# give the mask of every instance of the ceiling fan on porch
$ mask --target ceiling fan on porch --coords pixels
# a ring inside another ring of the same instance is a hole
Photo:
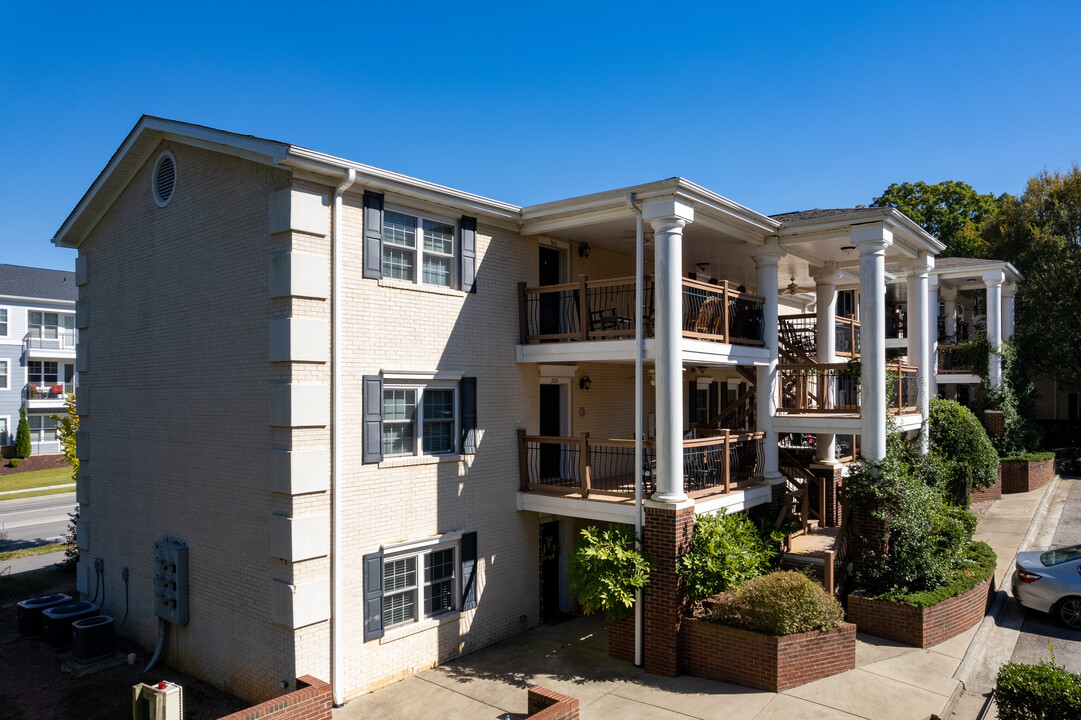
[[[814,292],[814,288],[801,288],[798,283],[796,283],[794,277],[790,277],[790,282],[785,289],[782,294],[791,296],[803,293],[809,293]]]

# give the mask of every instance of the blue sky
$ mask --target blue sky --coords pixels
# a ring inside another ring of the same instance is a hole
[[[1065,170],[1081,160],[1081,2],[1049,0],[1037,2],[479,3],[264,2],[254,3],[21,3],[0,0],[0,262],[72,269],[75,252],[53,248],[50,239],[142,113],[153,114],[289,142],[521,205],[681,175],[762,213],[868,203],[892,182],[963,180],[980,192],[1021,192],[1027,177],[1041,170]]]

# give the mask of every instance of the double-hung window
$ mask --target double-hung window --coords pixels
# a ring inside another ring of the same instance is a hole
[[[8,336],[8,313],[7,309],[0,308],[0,336]]]
[[[458,609],[457,542],[384,558],[383,565],[383,629],[440,615]]]
[[[414,455],[442,455],[456,452],[456,433],[457,415],[456,388],[452,385],[432,385],[409,387],[396,387],[388,385],[383,388],[383,456]]]
[[[390,209],[386,209],[383,214],[382,238],[383,254],[383,276],[409,282],[452,287],[454,283],[456,226],[454,222],[439,218]]]
[[[31,347],[46,349],[75,348],[75,318],[71,315],[64,315],[52,312],[28,311],[28,334],[31,341]]]
[[[56,361],[28,361],[28,379],[31,386],[51,386],[59,383],[58,364]]]
[[[9,437],[8,432],[9,430],[8,425],[9,421],[8,417],[0,417],[0,445],[6,445],[13,444],[13,439]]]
[[[7,360],[0,360],[0,389],[9,389],[9,368]]]
[[[49,416],[32,414],[27,416],[31,439],[32,442],[52,442],[57,440],[56,420]]]

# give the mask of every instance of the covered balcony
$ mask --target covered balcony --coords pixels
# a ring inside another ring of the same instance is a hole
[[[38,384],[28,383],[23,387],[22,394],[24,405],[27,409],[62,409],[66,401],[67,395],[75,391],[75,384],[71,382],[49,384]]]
[[[560,514],[600,520],[633,517],[635,490],[635,449],[633,439],[592,439],[587,432],[577,437],[528,436],[523,428],[518,430],[520,509],[543,509]],[[688,496],[694,498],[698,506],[710,503],[736,510],[767,502],[770,489],[761,482],[764,432],[734,432],[722,430],[696,433],[703,436],[685,439],[683,443],[683,486]],[[643,497],[647,499],[656,491],[656,442],[643,442],[642,461]]]

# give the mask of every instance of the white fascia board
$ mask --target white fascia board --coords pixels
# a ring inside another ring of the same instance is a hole
[[[735,491],[726,495],[712,497],[702,500],[696,500],[694,510],[695,515],[708,514],[713,514],[723,509],[728,513],[737,512],[768,503],[772,500],[772,489],[768,484],[741,491]]]
[[[992,271],[1002,271],[1006,276],[1006,280],[1020,281],[1024,279],[1022,274],[1009,262],[988,260],[984,263],[961,267],[933,268],[931,273],[941,279],[948,279],[967,278],[975,275],[981,277],[983,272]]]
[[[288,150],[281,164],[288,167],[315,173],[330,178],[341,178],[351,169],[356,173],[357,184],[372,187],[458,209],[484,215],[488,218],[494,218],[512,222],[517,226],[520,221],[520,208],[514,205],[367,165],[354,162],[297,146],[288,146]]]
[[[861,420],[858,414],[847,414],[779,414],[774,416],[773,420],[774,430],[779,433],[818,433],[841,434],[861,434]]]
[[[66,300],[50,298],[28,297],[8,295],[4,295],[0,294],[0,301],[11,302],[52,304],[61,305],[74,309],[76,301],[72,300]],[[48,308],[48,310],[54,310],[57,308]]]
[[[936,383],[940,385],[947,384],[968,384],[974,385],[982,383],[982,378],[978,375],[966,373],[943,373],[941,374],[936,374]]]
[[[689,339],[682,339],[681,357],[683,361],[697,365],[746,365],[765,366],[769,364],[769,350],[764,347],[753,347]]]
[[[631,502],[593,501],[547,494],[540,492],[518,492],[517,494],[517,509],[521,511],[529,511],[558,516],[573,517],[604,522],[613,522],[625,524],[635,524],[635,505]]]
[[[900,415],[891,415],[898,430],[904,431],[917,430],[921,428],[923,424],[923,417],[919,412]]]
[[[518,345],[516,349],[516,358],[518,363],[578,363],[601,362],[633,362],[635,357],[635,341],[631,339],[623,340],[592,341],[584,342],[564,342]],[[645,351],[644,358],[650,360],[655,358],[655,340],[651,338],[644,341]]]

